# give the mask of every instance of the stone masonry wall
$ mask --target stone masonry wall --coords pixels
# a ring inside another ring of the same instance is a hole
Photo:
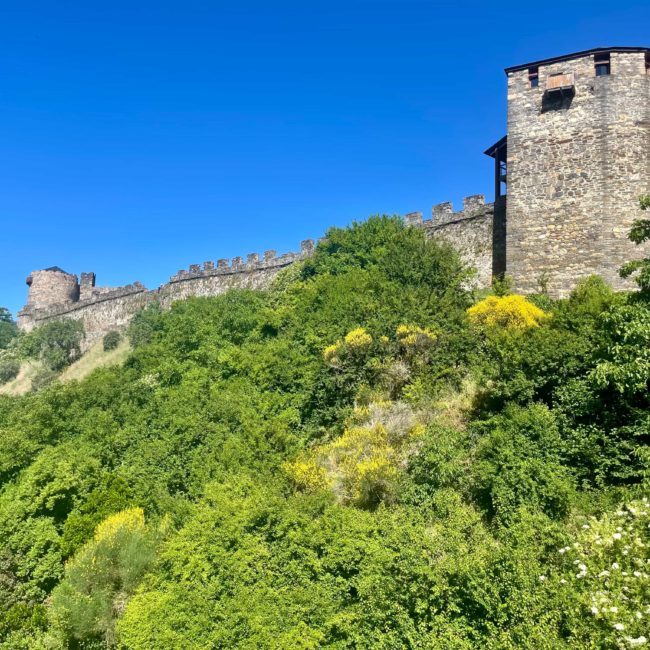
[[[618,277],[618,269],[625,261],[647,254],[647,247],[635,247],[627,238],[632,221],[642,215],[638,206],[638,196],[650,192],[650,76],[646,72],[644,52],[611,52],[611,75],[596,77],[593,55],[539,66],[539,88],[530,87],[527,69],[510,71],[508,81],[508,192],[506,265],[518,292],[532,292],[539,289],[539,281],[543,279],[552,295],[566,296],[581,277],[597,273],[618,289],[634,286]],[[545,92],[548,75],[574,73],[575,92],[553,102]]]
[[[169,308],[174,301],[192,296],[213,296],[221,294],[232,288],[247,289],[262,289],[268,287],[278,273],[291,264],[312,254],[314,247],[313,240],[304,240],[301,245],[301,253],[292,253],[276,256],[275,251],[267,251],[261,258],[256,254],[249,254],[245,263],[241,258],[234,258],[230,264],[226,259],[192,266],[187,270],[182,270],[172,277],[169,282],[154,290],[148,290],[139,282],[119,288],[94,287],[94,274],[82,274],[80,297],[76,300],[69,300],[55,304],[30,301],[18,315],[18,324],[25,332],[53,320],[68,318],[83,321],[86,336],[82,346],[86,349],[110,331],[124,329],[134,314],[150,303],[156,301],[164,308]],[[52,274],[52,271],[40,271],[31,275]]]
[[[27,281],[30,287],[28,298],[28,304],[41,305],[54,305],[63,302],[74,301],[78,299],[79,295],[79,289],[76,275],[67,273],[59,269],[50,269],[46,270],[34,271],[29,277]]]
[[[434,237],[447,242],[459,251],[462,261],[477,269],[476,287],[489,287],[492,281],[493,269],[494,203],[485,204],[484,195],[473,195],[464,199],[463,211],[454,212],[452,203],[444,203],[433,206],[431,220],[423,220],[421,212],[410,213],[405,216],[405,222],[410,225],[424,228],[428,237]]]

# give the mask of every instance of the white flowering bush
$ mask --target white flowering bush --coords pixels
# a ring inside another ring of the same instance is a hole
[[[542,578],[544,582],[552,579],[559,590],[574,590],[580,610],[575,620],[583,620],[586,628],[581,633],[597,642],[598,647],[629,648],[650,646],[650,558],[648,552],[650,545],[650,502],[645,498],[630,503],[619,510],[599,518],[592,518],[583,524],[574,542],[559,549],[559,571],[557,575]]]

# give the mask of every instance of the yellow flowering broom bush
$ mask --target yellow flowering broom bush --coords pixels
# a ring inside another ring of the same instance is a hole
[[[333,367],[337,367],[343,364],[347,360],[360,360],[373,344],[373,338],[363,327],[359,327],[350,331],[344,338],[331,345],[326,347],[323,352],[323,357],[326,363]]]
[[[467,310],[469,321],[475,325],[486,327],[498,327],[511,330],[522,330],[539,326],[544,319],[548,318],[548,314],[522,296],[513,294],[505,296],[490,296],[474,305]]]
[[[317,447],[292,462],[284,464],[286,471],[300,488],[309,491],[326,488],[331,490],[341,502],[366,507],[376,506],[379,502],[392,500],[399,473],[414,445],[425,429],[412,412],[403,404],[384,403],[372,405],[354,413],[351,424],[340,437],[331,442]],[[360,415],[364,416],[364,424],[356,424]]]
[[[110,516],[97,526],[94,537],[83,546],[66,565],[64,578],[52,593],[50,612],[50,618],[53,628],[59,632],[65,647],[75,647],[80,641],[91,639],[104,647],[112,647],[115,643],[115,623],[143,575],[154,559],[157,531],[150,531],[146,525],[143,510],[139,508],[130,508]]]

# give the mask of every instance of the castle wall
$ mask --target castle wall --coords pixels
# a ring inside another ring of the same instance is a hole
[[[650,76],[646,73],[644,52],[611,52],[611,75],[596,77],[593,55],[539,66],[539,88],[530,88],[527,69],[510,72],[508,80],[508,189],[506,265],[518,291],[531,292],[538,290],[540,280],[545,281],[550,292],[559,296],[566,296],[582,277],[596,273],[618,289],[632,287],[632,283],[619,278],[618,269],[624,262],[644,254],[643,247],[636,247],[626,238],[633,220],[641,217],[637,197],[650,191]],[[552,102],[545,92],[548,75],[572,72],[575,78],[575,94]]]
[[[259,290],[268,288],[281,271],[297,261],[307,258],[314,252],[313,240],[304,240],[301,245],[301,252],[276,256],[275,251],[267,251],[263,255],[249,254],[245,260],[237,257],[231,261],[224,259],[199,265],[190,265],[189,269],[178,271],[168,282],[153,290],[147,290],[140,282],[117,288],[95,286],[94,273],[82,273],[80,285],[76,284],[76,276],[70,276],[75,282],[77,299],[59,291],[54,294],[58,302],[40,300],[40,290],[36,301],[30,292],[29,302],[18,315],[18,325],[26,332],[52,321],[68,318],[82,321],[86,335],[82,345],[85,350],[111,331],[124,329],[136,313],[152,302],[157,302],[163,308],[170,308],[173,302],[193,296],[214,296],[222,294],[231,289],[244,289]],[[458,249],[463,260],[479,270],[475,285],[481,287],[490,286],[492,274],[492,251],[494,204],[485,204],[482,194],[465,198],[463,211],[454,212],[450,202],[434,206],[431,220],[423,220],[421,212],[405,216],[405,223],[426,229],[427,236],[442,239]],[[44,274],[43,288],[48,286],[48,276],[60,275],[51,271],[38,271],[33,276]]]
[[[230,264],[228,260],[220,260],[216,263],[206,262],[202,265],[191,265],[188,270],[182,270],[172,277],[169,282],[154,290],[148,290],[140,283],[117,288],[94,287],[94,273],[91,284],[88,274],[83,274],[81,298],[57,303],[37,303],[32,299],[18,315],[18,325],[27,332],[50,321],[68,318],[83,321],[86,336],[83,342],[83,350],[88,348],[110,331],[123,329],[127,326],[133,315],[152,302],[157,302],[164,308],[169,308],[174,301],[193,296],[216,296],[234,288],[260,290],[268,287],[279,272],[291,264],[312,254],[314,246],[312,239],[302,242],[300,253],[290,253],[277,257],[274,251],[267,251],[261,259],[257,254],[249,254],[245,263],[241,258],[234,258]],[[36,273],[52,273],[50,270]]]
[[[465,197],[463,210],[454,212],[452,203],[444,203],[433,206],[431,220],[423,220],[421,212],[406,214],[405,219],[407,224],[423,228],[428,237],[439,239],[452,245],[459,253],[462,260],[468,265],[476,268],[477,272],[475,286],[483,288],[491,285],[494,261],[493,251],[495,247],[494,239],[496,234],[494,230],[494,203],[486,204],[482,195]],[[496,247],[502,246],[503,242],[497,242]]]

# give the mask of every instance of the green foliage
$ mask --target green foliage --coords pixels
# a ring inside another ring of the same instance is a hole
[[[57,372],[49,368],[45,367],[38,370],[38,371],[33,377],[31,381],[31,389],[33,392],[37,392],[52,384],[57,379]]]
[[[127,337],[134,348],[139,347],[151,342],[155,332],[160,325],[161,315],[160,306],[156,303],[151,303],[139,312],[132,318],[126,333]]]
[[[649,479],[648,303],[640,296],[613,293],[601,279],[587,277],[566,300],[529,296],[525,307],[552,315],[520,330],[469,325],[467,311],[476,297],[465,289],[469,275],[453,249],[427,241],[421,229],[405,228],[398,218],[377,217],[348,229],[332,229],[312,258],[282,273],[269,292],[231,291],[219,297],[179,301],[164,313],[154,304],[136,316],[127,332],[135,350],[123,366],[98,369],[82,381],[54,382],[46,389],[17,398],[0,395],[0,645],[7,648],[631,648],[644,632],[633,620],[648,587],[632,573],[647,543],[646,516],[617,515],[611,504],[622,501],[642,512]],[[9,350],[43,360],[58,331],[18,337]],[[606,614],[590,614],[591,595],[601,591],[612,604]],[[626,615],[624,635],[615,626],[611,606]],[[615,580],[597,576],[615,562],[622,568]]]
[[[20,361],[12,356],[4,355],[0,357],[0,386],[14,379],[18,374],[20,370]]]
[[[568,611],[567,626],[575,640],[590,641],[592,647],[633,648],[647,645],[648,594],[650,586],[650,577],[647,571],[648,557],[647,549],[650,543],[649,506],[647,497],[618,507],[615,511],[605,512],[602,516],[584,518],[568,544],[559,548],[549,575],[543,576],[547,588],[564,594],[573,600],[573,607]]]
[[[116,349],[119,344],[121,340],[121,334],[117,331],[110,331],[104,336],[103,341],[103,351],[110,351]]]
[[[639,286],[641,294],[645,296],[650,293],[650,258],[643,258],[630,261],[624,265],[620,270],[620,275],[625,278],[635,275],[635,280]],[[639,219],[634,222],[629,234],[629,239],[637,245],[650,241],[650,219]],[[646,210],[650,209],[650,195],[643,195],[639,200],[641,210]]]
[[[9,310],[3,307],[0,307],[0,350],[7,349],[13,340],[17,337],[18,333],[17,326],[13,319]]]
[[[70,319],[65,319],[58,321],[54,321],[41,326],[21,337],[20,342],[20,349],[23,355],[29,358],[39,359],[49,369],[53,371],[59,371],[74,362],[81,354],[81,343],[84,336],[83,324],[79,321]]]
[[[103,641],[104,648],[116,646],[115,622],[134,591],[141,577],[154,558],[156,538],[153,532],[146,528],[142,508],[133,508],[111,515],[97,527],[94,536],[66,565],[64,578],[52,593],[49,613],[54,629],[60,633],[68,645],[73,642]]]
[[[508,275],[504,275],[502,276],[495,276],[492,281],[492,290],[495,296],[500,297],[506,296],[512,293],[513,281],[512,277]]]
[[[521,507],[540,511],[551,517],[560,518],[566,515],[571,504],[574,487],[570,470],[562,464],[563,455],[563,442],[553,415],[546,407],[535,405],[525,409],[513,407],[485,422],[477,423],[476,428],[481,438],[476,449],[476,461],[474,466],[473,489],[479,502],[490,515],[507,524]]]

